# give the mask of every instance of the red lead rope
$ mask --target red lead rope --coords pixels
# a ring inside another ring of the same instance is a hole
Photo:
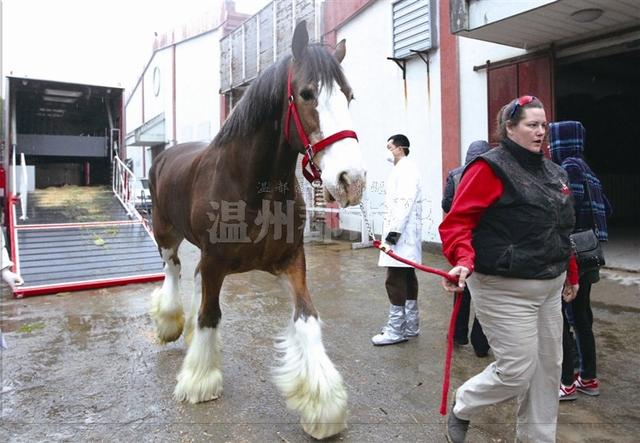
[[[447,412],[448,392],[449,391],[450,379],[451,364],[453,349],[453,339],[455,331],[455,326],[462,300],[462,294],[456,292],[454,300],[455,300],[449,324],[447,339],[447,348],[445,360],[444,375],[442,388],[442,392],[440,408],[440,414],[445,416]]]
[[[450,319],[447,338],[447,346],[443,378],[441,402],[440,407],[440,414],[444,416],[447,412],[448,393],[450,382],[450,378],[451,362],[453,350],[453,339],[456,321],[460,307],[462,298],[460,294],[456,294],[454,306]],[[381,250],[391,257],[399,261],[422,271],[438,275],[443,277],[456,284],[458,280],[457,276],[451,275],[444,271],[419,264],[399,256],[391,250],[382,249],[380,240],[373,240],[373,246]]]

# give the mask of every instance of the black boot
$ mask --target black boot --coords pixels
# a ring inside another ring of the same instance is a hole
[[[454,335],[454,343],[458,345],[465,345],[469,343],[468,334],[468,329],[470,306],[470,299],[471,301],[470,293],[466,287],[463,292],[456,295],[456,297],[462,297],[459,311],[456,319]],[[454,297],[454,304],[456,300]]]

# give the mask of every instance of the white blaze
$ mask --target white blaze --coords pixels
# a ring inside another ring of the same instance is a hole
[[[322,171],[322,179],[326,188],[344,206],[348,198],[346,190],[338,188],[340,175],[346,172],[351,181],[364,180],[364,165],[360,146],[355,138],[344,138],[322,151],[319,157],[319,165]],[[318,105],[316,109],[319,116],[320,129],[323,139],[343,130],[354,130],[348,107],[348,100],[335,81],[332,88],[323,87],[318,97]]]

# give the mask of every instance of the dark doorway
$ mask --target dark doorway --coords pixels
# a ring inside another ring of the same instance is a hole
[[[586,58],[577,61],[557,60],[555,74],[556,120],[580,120],[586,129],[585,157],[591,167],[601,180],[606,194],[611,202],[614,212],[609,222],[610,241],[625,239],[625,242],[637,243],[640,238],[640,151],[639,147],[640,133],[640,50],[634,50],[600,57]],[[634,254],[640,262],[640,255],[637,251]]]
[[[66,185],[111,185],[110,130],[121,126],[121,107],[123,90],[119,88],[11,77],[9,81],[9,88],[11,104],[11,117],[15,122],[15,134],[17,159],[19,163],[19,154],[24,153],[28,165],[35,167],[35,188]]]
[[[585,154],[588,163],[601,179],[615,211],[610,223],[614,226],[638,226],[640,231],[640,150],[638,146],[640,138],[640,50],[605,57],[595,58],[567,64],[558,61],[556,72],[556,120],[578,120],[582,122],[587,132]]]

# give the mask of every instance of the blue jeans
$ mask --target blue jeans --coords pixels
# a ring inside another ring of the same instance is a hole
[[[574,346],[569,333],[569,327],[573,326],[580,356],[581,366],[580,374],[583,379],[592,379],[597,377],[596,368],[596,346],[592,328],[593,318],[590,302],[591,283],[581,278],[579,282],[580,286],[577,296],[572,302],[563,307],[564,326],[563,329],[563,350],[562,383],[569,386],[573,381],[573,376]],[[570,308],[573,318],[571,323],[566,312]]]

